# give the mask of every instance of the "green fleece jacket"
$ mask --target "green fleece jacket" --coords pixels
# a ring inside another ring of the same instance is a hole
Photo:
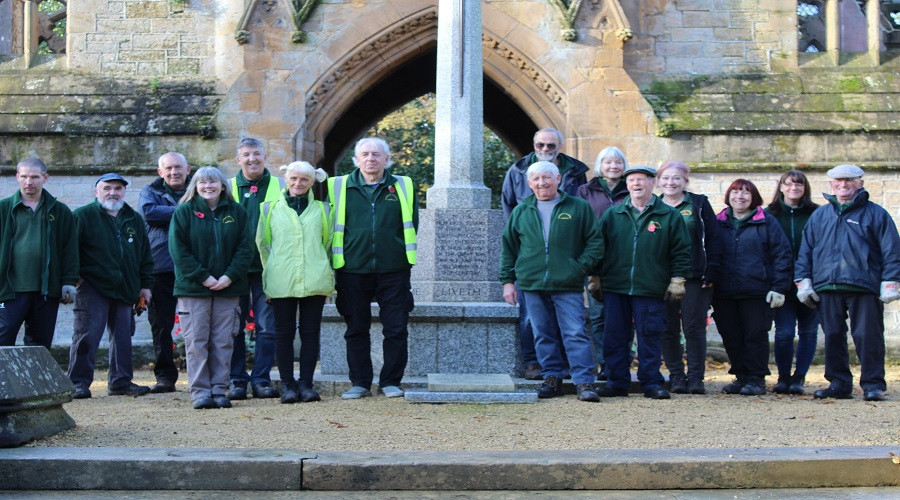
[[[211,210],[203,198],[196,196],[190,202],[179,205],[175,210],[169,230],[169,250],[173,260],[175,272],[174,296],[205,297],[225,296],[230,297],[249,294],[247,271],[251,261],[251,250],[249,218],[246,210],[238,203],[221,200],[215,210]],[[222,290],[211,290],[201,284],[211,276],[217,279],[226,274],[232,281],[231,285]]]
[[[630,196],[623,203],[608,209],[600,220],[600,231],[606,244],[606,252],[600,273],[603,290],[626,295],[659,298],[663,297],[672,277],[690,277],[691,267],[691,239],[681,214],[654,195],[652,200],[639,215],[635,215]]]
[[[62,285],[75,285],[79,277],[79,259],[76,221],[68,207],[43,190],[41,203],[38,209],[41,213],[40,218],[42,226],[40,248],[44,249],[41,256],[41,294],[49,297],[60,298]],[[3,277],[0,281],[0,303],[13,299],[15,294],[9,278],[9,270],[12,260],[13,237],[16,233],[16,224],[13,210],[21,201],[21,192],[17,190],[13,195],[0,201],[0,267]]]
[[[584,277],[593,270],[604,256],[604,242],[600,236],[596,217],[590,205],[585,201],[560,191],[561,200],[552,210],[548,241],[544,239],[543,225],[537,205],[537,198],[533,195],[526,198],[512,210],[502,238],[500,281],[504,284],[516,282],[522,290],[535,291],[583,291]]]
[[[348,175],[346,199],[347,203],[344,236],[344,250],[345,266],[339,270],[343,272],[365,274],[406,271],[411,268],[406,256],[398,188],[393,185],[399,181],[386,169],[382,179],[373,190],[367,186],[358,168]],[[413,216],[414,227],[418,230],[418,203],[414,193]]]
[[[137,303],[141,289],[150,289],[153,282],[153,262],[143,220],[128,204],[124,205],[115,218],[109,215],[96,199],[93,203],[80,207],[74,211],[74,216],[77,221],[80,259],[80,275],[98,290],[102,296],[128,303]]]

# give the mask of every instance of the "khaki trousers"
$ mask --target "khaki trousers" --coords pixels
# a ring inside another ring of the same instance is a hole
[[[240,318],[239,297],[179,297],[177,307],[185,345],[189,388],[192,401],[202,397],[225,394],[230,383],[230,366],[233,348],[233,335],[238,331]]]

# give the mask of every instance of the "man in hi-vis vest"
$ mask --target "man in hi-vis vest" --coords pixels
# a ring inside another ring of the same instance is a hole
[[[409,177],[392,175],[386,168],[391,164],[389,147],[383,139],[371,137],[359,140],[355,147],[354,164],[358,167],[350,175],[328,178],[328,193],[333,219],[332,265],[336,271],[337,309],[347,324],[345,336],[351,388],[341,395],[342,399],[355,399],[370,396],[373,374],[370,348],[371,303],[374,299],[379,305],[383,336],[383,366],[379,378],[379,387],[386,397],[400,397],[404,395],[400,385],[408,358],[408,318],[414,304],[410,286],[410,271],[416,260],[416,233],[418,222],[418,207],[412,181]]]
[[[247,398],[248,381],[254,398],[273,398],[279,396],[279,392],[271,383],[270,374],[274,361],[274,317],[263,290],[261,260],[255,244],[251,244],[253,255],[248,274],[251,295],[240,298],[242,326],[248,322],[250,310],[254,312],[255,336],[254,364],[252,372],[248,375],[246,369],[246,342],[242,331],[235,337],[231,368],[231,384],[227,396],[233,400],[242,400]],[[253,138],[245,138],[238,143],[236,160],[240,167],[237,176],[228,180],[233,197],[248,211],[248,223],[251,229],[250,242],[254,242],[262,202],[279,200],[284,184],[283,179],[272,176],[265,166],[266,158],[263,142]]]

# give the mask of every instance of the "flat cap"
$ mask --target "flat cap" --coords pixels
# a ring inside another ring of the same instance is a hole
[[[118,181],[123,183],[127,187],[128,183],[119,173],[105,173],[98,179],[95,185],[99,184],[99,182],[103,182]]]
[[[643,173],[651,177],[656,177],[657,173],[657,170],[651,167],[647,166],[639,166],[630,166],[624,171],[623,176],[627,178],[627,176],[633,173]]]
[[[826,175],[833,179],[850,179],[863,177],[864,173],[863,170],[857,166],[849,164],[841,164],[827,171]]]

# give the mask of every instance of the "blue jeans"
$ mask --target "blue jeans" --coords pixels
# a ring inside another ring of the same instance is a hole
[[[629,367],[630,352],[628,346],[636,332],[639,359],[638,377],[644,391],[663,387],[664,379],[660,371],[661,363],[661,338],[665,330],[665,306],[662,299],[627,295],[609,292],[604,292],[604,303],[606,318],[604,342],[604,353],[608,379],[607,386],[616,389],[628,389],[631,381]]]
[[[241,297],[240,301],[241,315],[241,330],[234,339],[234,346],[231,364],[230,376],[232,382],[248,382],[257,383],[270,381],[270,372],[274,363],[275,342],[274,329],[274,317],[271,307],[266,301],[266,296],[263,291],[263,287],[261,273],[249,273],[248,277],[250,289],[250,295]],[[246,345],[243,327],[249,320],[249,313],[252,308],[254,313],[255,337],[254,363],[252,372],[248,375],[246,369]]]
[[[524,291],[527,307],[527,311],[534,332],[536,353],[542,368],[541,373],[544,378],[551,376],[563,378],[567,358],[573,384],[592,384],[596,381],[593,348],[591,340],[586,330],[585,311],[582,292],[554,292]],[[565,346],[565,357],[561,351]]]
[[[816,349],[819,318],[818,309],[809,308],[798,301],[787,300],[783,306],[775,310],[774,322],[775,326],[774,353],[779,379],[788,379],[791,375],[791,367],[794,356],[794,341],[795,329],[797,334],[796,365],[794,375],[800,377],[805,377],[815,355]]]
[[[526,299],[522,290],[516,284],[516,288],[519,304],[519,340],[523,366],[527,367],[529,365],[538,363],[535,348],[535,342],[534,333],[527,312]]]

